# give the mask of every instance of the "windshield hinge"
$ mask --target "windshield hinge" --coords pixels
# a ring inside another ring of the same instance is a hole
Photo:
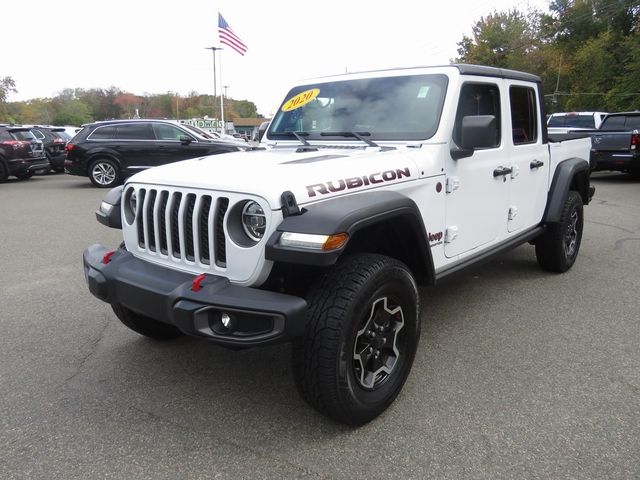
[[[282,212],[284,218],[292,215],[296,215],[300,214],[300,209],[297,203],[296,199],[294,195],[291,191],[286,191],[281,194],[281,198]]]

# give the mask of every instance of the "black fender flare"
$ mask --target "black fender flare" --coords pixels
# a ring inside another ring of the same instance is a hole
[[[122,195],[124,187],[122,184],[109,190],[103,198],[102,202],[99,208],[95,213],[98,222],[110,228],[122,229],[121,204]],[[105,203],[112,206],[106,211],[102,208]]]
[[[554,223],[560,220],[561,213],[569,191],[573,187],[581,195],[584,204],[588,204],[590,199],[589,182],[590,167],[589,162],[579,158],[570,158],[559,163],[555,170],[548,196],[546,208],[543,216],[542,223]]]
[[[413,200],[397,192],[389,191],[376,191],[338,197],[304,207],[300,214],[287,216],[279,225],[266,244],[265,259],[277,262],[323,266],[333,265],[347,248],[350,241],[357,232],[369,227],[398,219],[406,220],[410,227],[414,242],[419,250],[418,254],[429,283],[433,283],[434,275],[433,261],[427,233],[419,209]],[[287,232],[324,235],[347,233],[349,237],[346,244],[336,250],[328,252],[283,246],[278,243],[282,232]]]

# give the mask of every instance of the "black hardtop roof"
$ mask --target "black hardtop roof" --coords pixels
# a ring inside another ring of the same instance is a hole
[[[400,71],[415,70],[427,68],[443,68],[452,67],[458,69],[461,74],[466,75],[472,75],[489,77],[493,77],[542,83],[539,76],[524,72],[501,68],[469,64],[449,64],[447,65],[428,65],[409,67],[392,68],[349,73],[338,75],[323,76],[317,78],[324,78],[344,76],[363,73],[386,72],[395,70]]]
[[[458,68],[461,74],[494,77],[535,82],[541,83],[541,78],[535,75],[528,73],[514,70],[492,67],[469,64],[452,64],[451,66]]]

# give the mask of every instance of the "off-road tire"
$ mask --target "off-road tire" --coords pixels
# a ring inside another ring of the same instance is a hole
[[[306,336],[294,341],[292,358],[295,383],[304,400],[317,410],[340,422],[352,425],[362,425],[382,413],[394,400],[404,384],[412,365],[420,335],[419,297],[415,280],[407,267],[396,259],[374,254],[356,254],[342,259],[311,288],[307,296],[308,310]],[[368,326],[376,326],[373,320],[386,318],[391,327],[385,334],[381,329],[378,337],[370,341]],[[373,351],[383,352],[377,357],[364,361],[368,348],[366,342],[381,341],[386,334],[387,348],[378,344]],[[380,361],[393,362],[390,372],[379,372]],[[392,343],[398,350],[387,347]],[[370,372],[369,380],[362,382]]]
[[[121,322],[130,329],[144,336],[157,340],[165,341],[175,339],[183,335],[176,327],[161,322],[146,316],[136,313],[120,304],[112,304],[112,309]]]
[[[569,191],[558,223],[549,224],[544,234],[536,241],[535,250],[538,263],[545,270],[559,273],[563,273],[570,269],[576,260],[580,247],[583,230],[583,205],[581,196],[575,191]]]
[[[98,158],[91,163],[88,170],[88,176],[93,185],[100,188],[111,188],[120,184],[122,180],[122,174],[118,165],[115,161],[105,158]]]

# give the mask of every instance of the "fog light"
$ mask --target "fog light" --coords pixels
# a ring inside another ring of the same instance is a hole
[[[226,312],[222,312],[214,310],[209,310],[209,326],[211,330],[215,333],[219,335],[225,335],[232,334],[236,327],[234,317],[230,314]]]

